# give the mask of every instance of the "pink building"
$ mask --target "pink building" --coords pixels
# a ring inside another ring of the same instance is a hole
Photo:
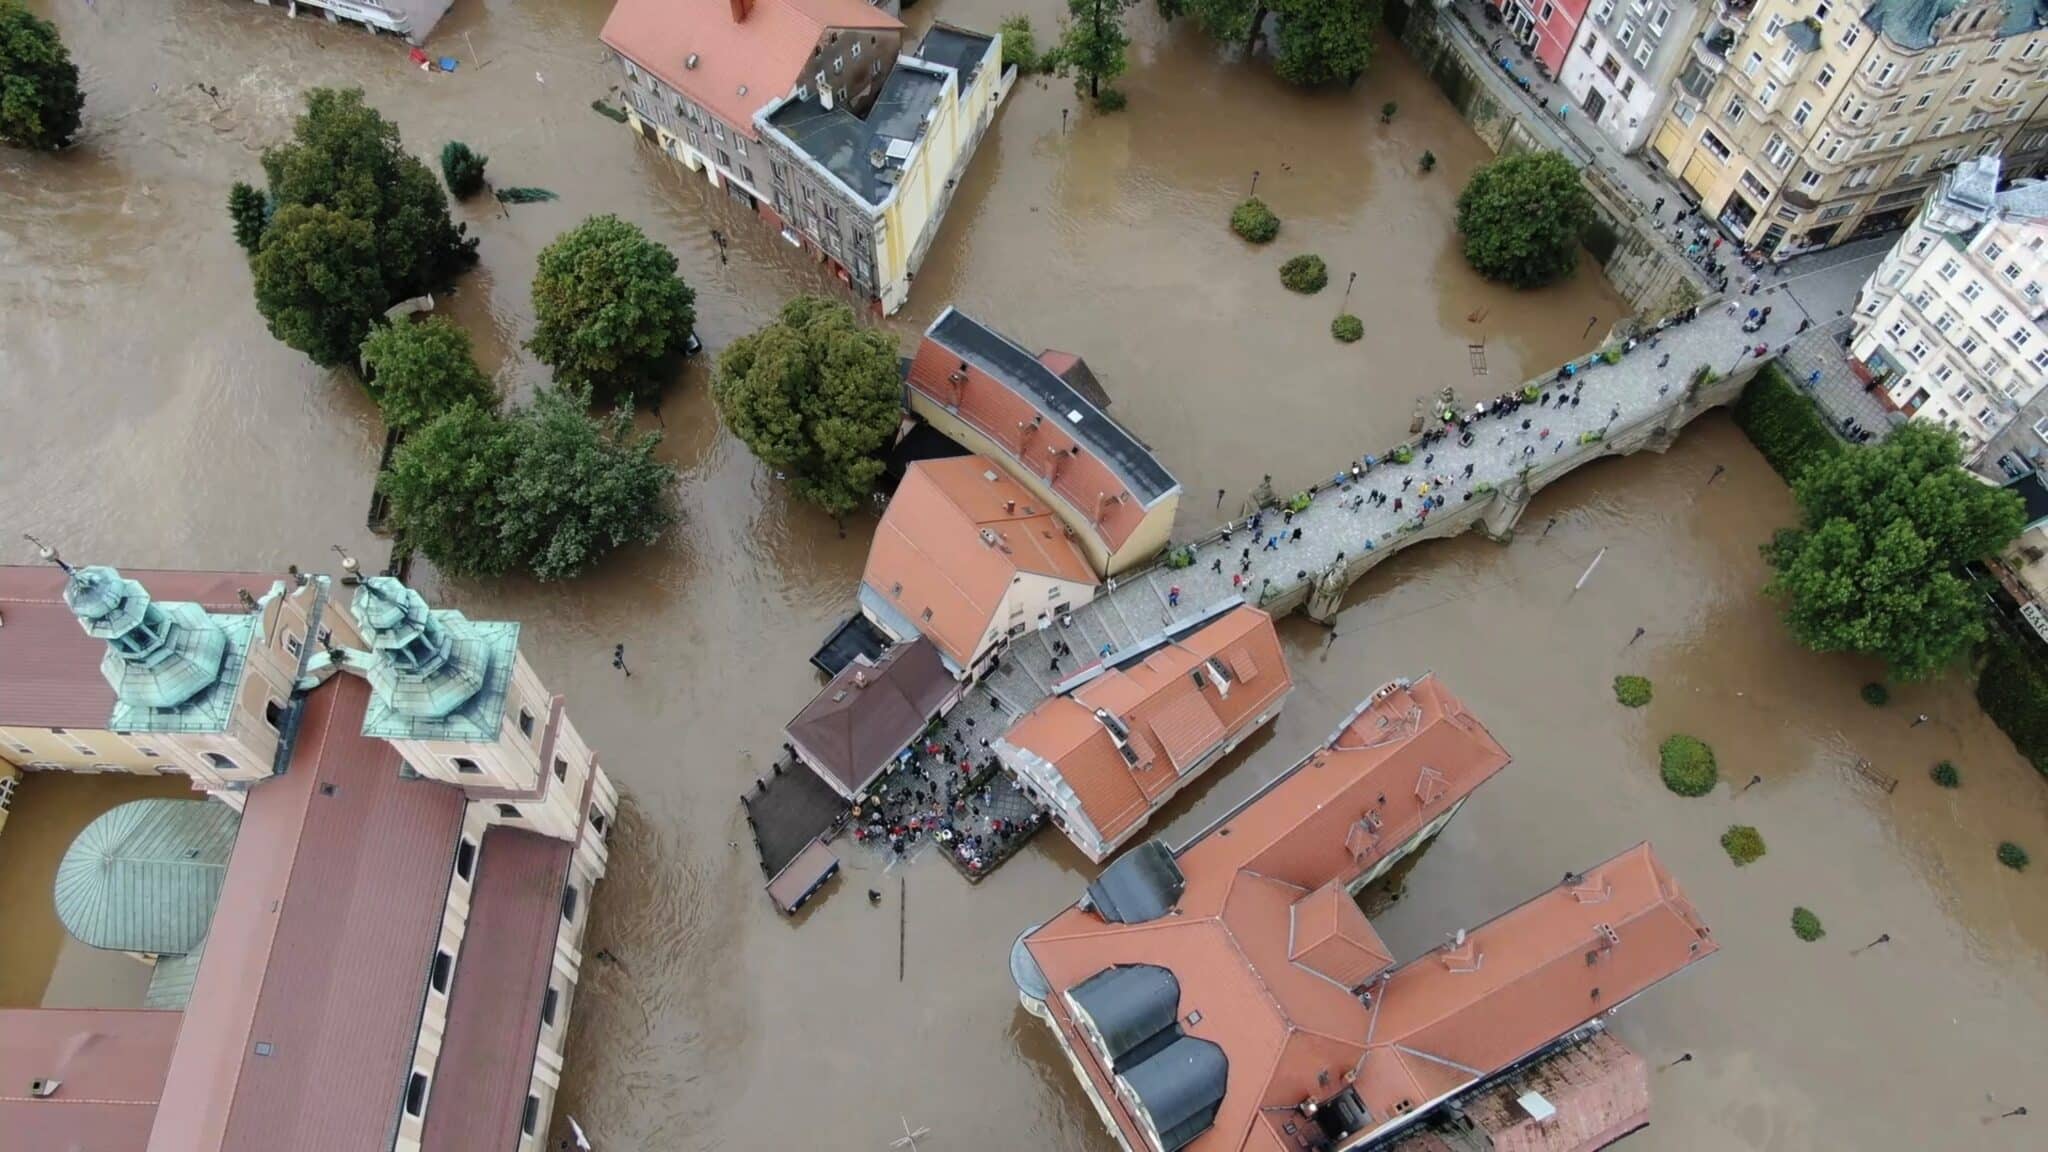
[[[1531,49],[1549,78],[1555,78],[1560,74],[1567,54],[1589,6],[1587,0],[1487,0],[1501,13],[1507,34],[1505,39]],[[1497,54],[1510,55],[1506,44],[1502,44]]]

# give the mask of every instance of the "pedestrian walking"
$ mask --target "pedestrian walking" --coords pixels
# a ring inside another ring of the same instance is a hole
[[[1652,212],[1653,216],[1659,215],[1666,201],[1665,197],[1660,196],[1655,201],[1653,205]]]
[[[1660,369],[1667,367],[1670,361],[1670,355],[1668,352],[1663,354],[1656,366]]]
[[[1919,713],[1909,726],[1909,728],[1915,728],[1929,722],[1930,718],[1926,713]]]
[[[1269,537],[1262,551],[1277,551],[1280,540],[1280,536],[1276,534]]]
[[[1299,542],[1302,537],[1302,528],[1298,527],[1293,528],[1291,542]]]
[[[1178,607],[1181,594],[1181,589],[1177,584],[1169,587],[1168,596],[1169,607]]]

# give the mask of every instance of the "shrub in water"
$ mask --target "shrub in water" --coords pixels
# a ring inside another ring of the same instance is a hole
[[[1800,940],[1808,942],[1816,941],[1826,934],[1819,917],[1808,909],[1796,906],[1792,912],[1791,921],[1792,930]]]
[[[2000,863],[2017,871],[2025,871],[2030,861],[2028,854],[2022,847],[2015,843],[2009,841],[2000,843],[1997,849],[1997,858]]]
[[[1095,104],[1098,110],[1104,112],[1114,112],[1123,110],[1127,105],[1127,97],[1121,90],[1105,87],[1095,99]]]
[[[1733,863],[1740,866],[1750,863],[1766,854],[1766,847],[1763,839],[1757,829],[1751,826],[1734,825],[1730,827],[1721,838],[1721,844]]]
[[[1931,779],[1939,786],[1943,788],[1952,789],[1959,787],[1960,783],[1959,771],[1950,761],[1944,760],[1933,767],[1930,773]]]
[[[1268,243],[1276,237],[1282,222],[1261,199],[1252,196],[1237,205],[1231,214],[1230,225],[1233,232],[1243,239],[1256,244]]]
[[[482,190],[487,157],[474,151],[463,141],[448,141],[442,150],[440,160],[443,175],[450,192],[458,199],[467,199]]]
[[[1323,289],[1328,283],[1327,267],[1321,257],[1313,254],[1303,254],[1289,259],[1281,266],[1280,277],[1284,286],[1293,291],[1304,294],[1313,294]]]
[[[1630,675],[1619,675],[1614,678],[1613,688],[1617,700],[1625,706],[1632,708],[1638,708],[1646,705],[1652,700],[1652,682],[1645,677]]]
[[[1334,318],[1331,325],[1331,331],[1334,338],[1341,342],[1350,343],[1360,340],[1363,334],[1362,320],[1354,314],[1344,313]]]
[[[1711,748],[1701,740],[1686,734],[1673,734],[1660,745],[1660,767],[1662,778],[1669,789],[1679,795],[1689,797],[1703,796],[1712,791],[1718,780],[1717,766]]]
[[[1881,707],[1887,704],[1889,699],[1888,690],[1884,684],[1877,682],[1872,682],[1864,684],[1860,690],[1861,698],[1868,704],[1874,707]]]

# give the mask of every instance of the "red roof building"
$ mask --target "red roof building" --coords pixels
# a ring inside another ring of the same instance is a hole
[[[1293,685],[1271,618],[1263,611],[1234,602],[1079,674],[1017,722],[990,748],[1089,858],[1099,863],[1135,834],[1154,812],[1279,713]]]
[[[1350,896],[1443,826],[1473,789],[1507,764],[1506,753],[1442,686],[1428,677],[1383,688],[1328,744],[1172,854],[1155,841],[1126,854],[1102,874],[1081,902],[1021,937],[1011,963],[1027,1007],[1050,1023],[1112,1132],[1131,1152],[1288,1152],[1366,1148],[1390,1140],[1435,1109],[1578,1033],[1653,984],[1716,949],[1706,927],[1646,844],[1635,847],[1398,967]]]

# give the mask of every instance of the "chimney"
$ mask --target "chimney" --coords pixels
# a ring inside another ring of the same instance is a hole
[[[729,0],[732,21],[736,24],[743,23],[750,11],[752,0]]]
[[[856,670],[853,683],[856,688],[864,688],[867,682],[866,674],[864,670]],[[735,0],[735,4],[744,3],[746,0]]]
[[[1016,510],[1016,500],[1005,500],[1005,513],[1014,514]]]

